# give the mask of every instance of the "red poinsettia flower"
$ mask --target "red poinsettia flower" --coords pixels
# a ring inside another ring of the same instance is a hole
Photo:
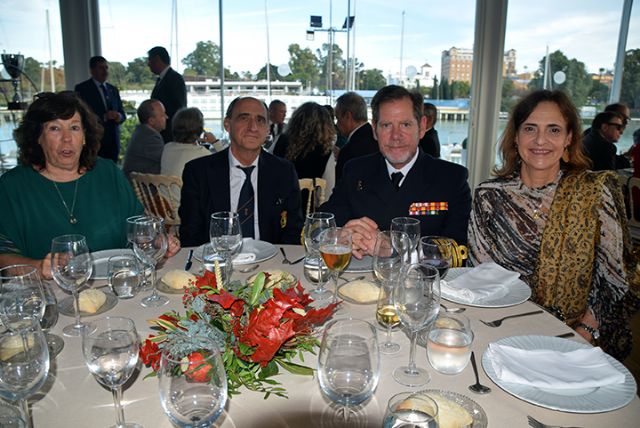
[[[245,301],[241,299],[223,289],[224,290],[220,290],[218,294],[212,293],[207,296],[207,300],[217,303],[225,310],[230,310],[231,314],[235,317],[240,317],[243,313]]]
[[[210,373],[213,368],[211,364],[206,361],[206,357],[200,352],[195,351],[187,356],[187,361],[182,366],[182,370],[186,377],[193,382],[203,383],[208,382],[211,377]]]
[[[141,347],[139,353],[140,357],[142,361],[145,366],[150,367],[157,372],[160,367],[161,352],[159,348],[157,343],[151,341],[150,338],[156,337],[151,334],[144,342]]]
[[[294,320],[294,328],[296,332],[301,332],[309,330],[311,326],[319,325],[325,322],[333,313],[335,309],[340,303],[333,303],[321,309],[311,308],[307,309],[305,316]]]
[[[204,269],[202,276],[197,276],[193,286],[200,288],[207,286],[213,288],[217,288],[217,285],[215,273]]]

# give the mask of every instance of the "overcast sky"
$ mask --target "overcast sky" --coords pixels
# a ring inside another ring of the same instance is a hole
[[[351,0],[352,13],[356,15],[355,53],[367,68],[379,68],[385,75],[400,70],[402,40],[402,67],[431,64],[434,74],[440,75],[441,52],[453,46],[471,48],[474,36],[475,0]],[[623,0],[510,0],[505,49],[515,49],[517,53],[517,68],[519,72],[536,69],[548,43],[550,51],[561,50],[570,58],[576,58],[585,63],[589,72],[597,73],[599,68],[612,69],[615,58]],[[271,63],[277,65],[287,62],[289,57],[287,48],[292,42],[316,50],[327,41],[327,32],[316,32],[315,41],[306,41],[310,15],[322,15],[324,28],[329,28],[330,0],[246,0],[224,2],[224,44],[225,66],[236,72],[249,71],[255,74],[267,62],[267,19],[269,32]],[[108,60],[126,63],[137,57],[145,56],[148,49],[154,45],[172,46],[172,0],[100,0],[102,53]],[[52,56],[60,65],[63,61],[58,0],[3,0],[3,11],[0,17],[0,51],[23,54],[45,62],[49,57],[45,9],[50,10]],[[219,45],[218,2],[214,0],[178,0],[178,59],[172,58],[173,67],[184,68],[177,62],[194,49],[198,40],[212,40]],[[640,48],[640,1],[635,1],[626,49]],[[333,0],[333,26],[339,28],[347,15],[347,0]],[[347,54],[346,33],[336,33],[335,40]]]

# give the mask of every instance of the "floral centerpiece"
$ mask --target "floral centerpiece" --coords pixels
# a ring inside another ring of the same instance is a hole
[[[203,275],[190,282],[185,288],[183,299],[186,312],[183,316],[174,310],[148,322],[158,334],[151,334],[143,343],[140,353],[143,363],[154,371],[149,376],[156,375],[159,369],[161,352],[166,351],[175,357],[184,359],[186,368],[201,360],[201,352],[213,341],[221,351],[227,378],[229,395],[238,394],[241,387],[264,393],[266,398],[272,394],[286,398],[286,391],[273,377],[282,369],[301,375],[313,375],[313,369],[294,362],[296,356],[304,363],[304,352],[313,352],[319,342],[312,328],[323,323],[334,313],[337,303],[318,309],[310,307],[312,300],[299,283],[284,285],[268,281],[270,273],[259,273],[250,284],[232,283],[225,289],[219,285],[214,273],[205,270]],[[199,366],[198,377],[206,376],[207,369]]]

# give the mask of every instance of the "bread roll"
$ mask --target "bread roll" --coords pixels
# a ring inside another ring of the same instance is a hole
[[[374,284],[368,281],[362,280],[355,280],[357,281],[352,281],[340,287],[339,294],[343,297],[359,303],[374,303],[377,301],[379,293],[379,288]]]
[[[467,410],[458,404],[436,393],[424,394],[434,400],[438,407],[438,416],[439,428],[467,428],[472,427],[473,419]],[[428,408],[420,409],[425,403],[420,400],[413,400],[409,398],[397,406],[397,409],[414,409],[421,410],[428,414],[432,414],[432,409]],[[418,393],[414,395],[419,398],[423,393]]]
[[[190,281],[195,281],[196,277],[192,274],[183,270],[174,269],[165,273],[161,280],[169,287],[173,289],[181,289],[190,285]]]
[[[0,360],[7,361],[14,356],[24,351],[25,348],[23,340],[21,335],[15,335],[13,336],[9,336],[3,339],[0,343]],[[28,334],[26,343],[27,347],[31,347],[35,343],[34,339],[33,334]]]
[[[106,302],[106,294],[100,290],[94,289],[88,289],[83,291],[79,295],[79,309],[81,312],[93,314],[97,312],[102,305]]]

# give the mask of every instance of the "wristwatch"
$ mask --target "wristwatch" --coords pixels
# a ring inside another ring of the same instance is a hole
[[[579,327],[590,333],[592,337],[594,340],[598,340],[600,336],[599,331],[599,330],[583,323],[578,323],[577,325],[576,323],[576,328]]]

